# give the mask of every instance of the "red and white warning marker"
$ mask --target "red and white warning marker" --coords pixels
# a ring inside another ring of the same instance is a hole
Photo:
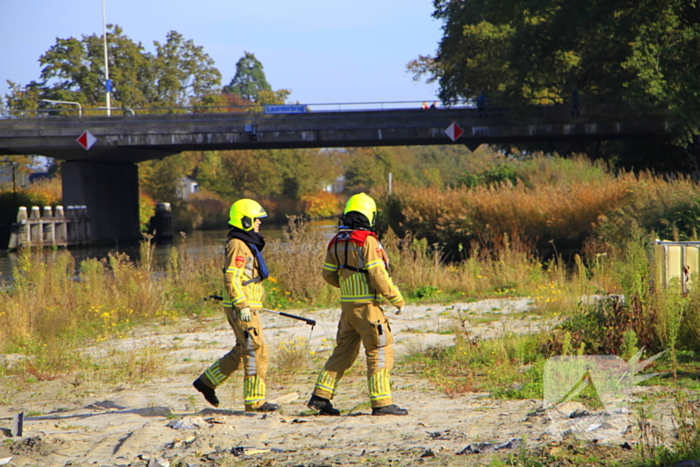
[[[458,125],[454,122],[449,125],[445,131],[444,131],[447,136],[454,142],[464,133],[464,130]]]
[[[92,135],[89,131],[84,131],[77,140],[77,141],[85,150],[89,150],[96,142],[97,138]]]

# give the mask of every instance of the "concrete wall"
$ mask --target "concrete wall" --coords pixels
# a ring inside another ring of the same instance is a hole
[[[86,205],[90,217],[91,239],[95,241],[115,241],[136,240],[140,238],[139,217],[138,169],[134,163],[67,161],[62,164],[63,202],[67,205]]]

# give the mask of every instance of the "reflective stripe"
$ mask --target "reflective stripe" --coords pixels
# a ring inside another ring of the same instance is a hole
[[[324,262],[323,269],[330,271],[336,271],[338,270],[338,266],[333,264]]]
[[[218,386],[224,382],[229,376],[223,375],[220,371],[220,360],[217,360],[214,364],[209,367],[204,373],[207,378],[214,386]]]
[[[381,348],[387,345],[387,335],[383,325],[379,323],[378,328],[379,338],[379,342],[378,346]]]
[[[336,391],[338,380],[333,377],[327,372],[324,370],[322,370],[319,375],[315,384],[315,388],[326,391],[332,395],[334,395]]]
[[[253,278],[254,276],[254,257],[251,256],[246,258],[245,271],[245,275],[249,278]]]
[[[403,298],[401,294],[400,293],[393,299],[389,300],[390,302],[390,303],[394,304],[399,302],[403,300]]]
[[[356,301],[371,301],[377,299],[376,295],[367,282],[367,277],[365,274],[357,273],[345,278],[339,277],[341,296],[341,302]]]
[[[340,303],[357,302],[373,302],[377,300],[377,298],[375,295],[371,295],[361,296],[349,295],[351,296],[342,296],[340,300],[342,302]]]
[[[252,308],[262,308],[264,291],[264,286],[259,282],[253,282],[243,286],[248,281],[242,269],[236,268],[230,268],[230,272],[234,273],[231,283],[233,291],[233,298],[224,290],[224,299],[223,304],[226,306],[238,305],[248,300],[248,306]]]
[[[233,303],[231,299],[230,295],[227,290],[224,290],[223,295],[223,306],[228,307],[233,307]]]
[[[377,349],[377,360],[378,358],[377,367],[383,371],[386,367],[386,349],[387,341],[386,332],[380,336],[380,345]]]
[[[253,340],[250,331],[245,331],[246,337],[246,343],[248,354],[248,361],[246,369],[246,377],[252,377],[256,375],[256,357]]]
[[[384,368],[369,378],[368,379],[368,388],[370,401],[374,401],[391,398],[391,388],[389,372]]]
[[[241,302],[246,299],[241,283],[243,274],[243,270],[238,268],[232,268],[233,270],[232,286],[233,292],[233,303],[237,304]]]
[[[266,390],[266,386],[265,381],[257,376],[253,376],[244,378],[244,401],[246,405],[251,405],[265,400]]]
[[[365,266],[365,269],[370,269],[376,267],[377,267],[383,264],[383,260],[382,259],[378,259],[369,263]]]
[[[354,269],[358,271],[366,269],[364,265],[363,248],[353,243],[349,242],[342,242],[344,244],[344,248],[340,254],[344,256],[344,261],[341,261],[338,255],[337,247],[341,242],[339,242],[335,244],[336,250],[336,260],[339,264],[338,268],[345,268]],[[351,267],[347,264],[348,258],[350,253],[353,253],[355,258],[357,262],[356,266]]]

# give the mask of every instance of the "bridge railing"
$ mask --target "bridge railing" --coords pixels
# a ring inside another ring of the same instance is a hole
[[[65,211],[63,206],[56,206],[55,213],[50,206],[45,206],[42,211],[39,206],[32,206],[31,211],[27,213],[27,207],[23,206],[18,209],[17,222],[13,224],[8,249],[13,250],[28,247],[42,247],[84,245],[88,244],[90,240],[90,220],[86,206],[66,206]]]
[[[266,113],[266,107],[275,107],[254,104],[248,105],[203,106],[153,107],[134,108],[126,107],[113,107],[109,109],[112,116],[122,116],[172,114],[227,113]],[[382,102],[319,103],[298,104],[288,104],[288,106],[303,107],[309,112],[340,112],[420,109],[434,104],[438,108],[444,107],[441,103],[434,101],[388,101]],[[13,118],[53,117],[58,116],[79,117],[106,116],[107,107],[98,107],[94,108],[84,107],[79,108],[68,106],[55,105],[50,107],[40,107],[33,109],[5,109],[0,117]],[[475,107],[471,102],[451,107]]]
[[[50,118],[51,123],[62,121],[58,117],[77,119],[81,117],[88,118],[93,117],[112,118],[117,117],[126,118],[138,116],[159,116],[170,117],[178,115],[196,117],[205,114],[226,114],[231,118],[254,118],[270,113],[269,108],[278,107],[283,109],[274,113],[281,117],[296,118],[297,114],[335,113],[351,115],[355,112],[433,109],[470,110],[477,111],[474,101],[468,100],[452,105],[446,105],[436,101],[405,101],[287,104],[278,106],[248,105],[239,105],[183,107],[110,108],[111,116],[107,116],[106,107],[88,108],[62,107],[58,105],[48,108],[24,109],[6,109],[0,112],[0,122],[10,123],[16,119]],[[497,102],[489,101],[486,108],[489,117],[513,115],[521,117],[544,115],[560,118],[568,118],[573,115],[570,103],[554,103],[550,105],[512,106]],[[665,112],[656,109],[629,109],[613,103],[590,102],[579,104],[579,116],[586,117],[618,119],[622,116],[640,118],[646,114],[659,116]],[[287,112],[283,108],[295,108],[295,112]]]

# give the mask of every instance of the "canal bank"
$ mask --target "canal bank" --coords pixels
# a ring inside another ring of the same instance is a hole
[[[155,245],[153,256],[154,265],[157,270],[164,269],[170,257],[171,248],[185,248],[186,254],[194,256],[207,256],[219,254],[227,237],[228,230],[208,230],[206,231],[194,231],[184,234],[176,233],[172,242]],[[75,261],[77,268],[82,261],[92,258],[102,259],[111,253],[126,253],[132,260],[139,261],[140,247],[137,243],[128,245],[98,246],[89,246],[82,248],[72,248],[68,249]],[[1,250],[0,255],[0,290],[9,286],[13,280],[13,269],[17,267],[18,253]],[[263,224],[262,231],[268,241],[283,238],[285,224]],[[325,219],[325,220],[310,221],[307,225],[309,229],[328,232],[329,238],[335,230],[338,221]],[[43,253],[44,261],[51,262],[60,249],[44,248]]]

